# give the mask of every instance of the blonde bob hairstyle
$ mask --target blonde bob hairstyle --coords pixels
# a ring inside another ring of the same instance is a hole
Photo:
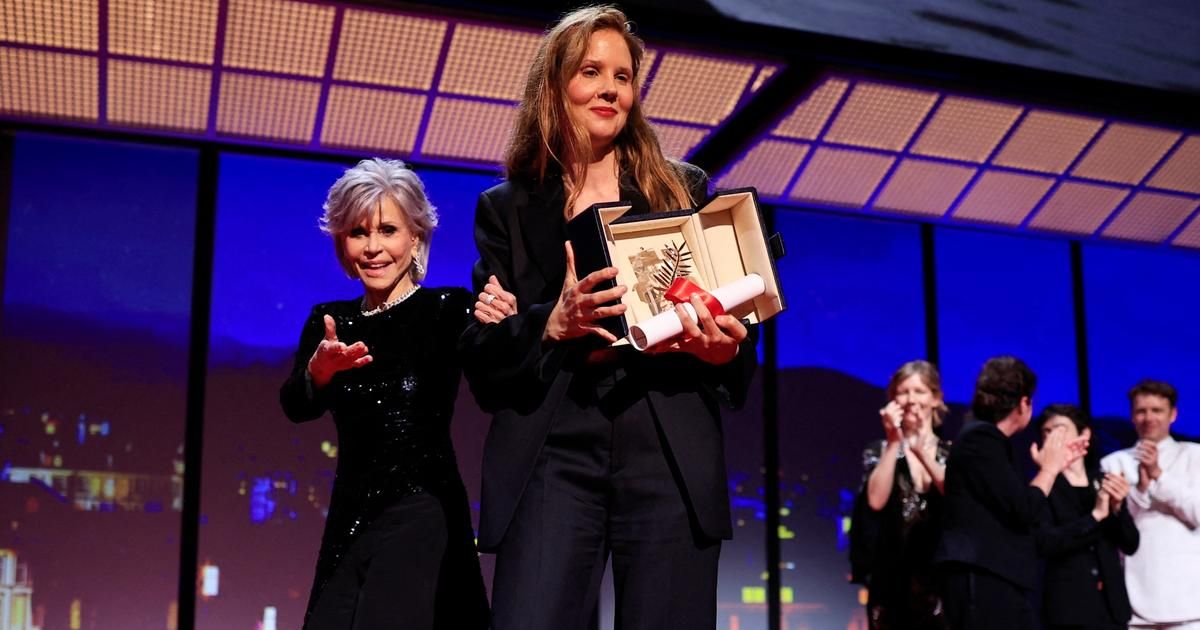
[[[345,257],[345,238],[353,229],[366,221],[372,213],[379,212],[383,197],[390,198],[400,209],[409,230],[419,240],[413,251],[414,260],[420,259],[422,273],[418,274],[418,265],[412,265],[409,270],[414,283],[422,280],[428,267],[431,235],[439,223],[436,208],[428,201],[423,183],[418,176],[401,161],[375,158],[360,161],[355,167],[347,170],[330,188],[318,223],[321,231],[331,236],[338,261],[347,275],[354,280],[358,278],[354,263]]]
[[[510,178],[518,177],[541,183],[549,175],[563,174],[569,192],[563,212],[568,214],[582,189],[592,152],[590,137],[585,127],[569,115],[568,83],[581,67],[593,33],[608,29],[621,35],[630,50],[633,66],[633,101],[624,127],[614,141],[618,168],[632,177],[654,212],[690,207],[693,203],[680,165],[664,157],[657,138],[643,112],[640,97],[640,78],[644,56],[644,44],[632,32],[632,28],[623,12],[610,4],[582,8],[567,14],[548,30],[533,58],[505,157],[506,174]]]
[[[892,374],[887,387],[887,397],[889,401],[895,398],[898,386],[913,375],[920,376],[922,383],[928,387],[939,403],[933,409],[932,420],[933,428],[941,427],[944,415],[950,410],[944,401],[944,396],[941,384],[940,372],[936,366],[926,360],[914,360],[905,363]]]

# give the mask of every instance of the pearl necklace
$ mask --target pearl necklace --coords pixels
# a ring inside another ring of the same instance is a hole
[[[385,311],[401,303],[413,295],[421,286],[415,283],[408,291],[394,299],[383,303],[373,309],[361,311],[363,316],[372,316]],[[366,309],[367,302],[365,295],[361,304],[361,309]]]

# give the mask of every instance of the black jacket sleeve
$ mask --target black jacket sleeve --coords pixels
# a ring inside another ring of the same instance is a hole
[[[1116,515],[1108,517],[1102,524],[1103,533],[1113,541],[1123,554],[1131,555],[1136,552],[1140,544],[1140,534],[1127,506],[1123,505]]]
[[[293,422],[299,423],[314,420],[322,416],[327,409],[327,403],[321,391],[314,387],[307,370],[308,362],[324,336],[324,318],[325,310],[319,305],[312,309],[305,323],[301,333],[291,372],[281,388],[279,396],[281,406],[286,416]]]
[[[458,346],[467,379],[479,406],[488,412],[513,405],[513,394],[531,394],[542,391],[553,378],[568,349],[544,344],[542,338],[556,300],[542,303],[518,304],[519,312],[497,323],[482,324],[472,319],[460,337]],[[474,235],[480,257],[472,270],[473,290],[481,293],[490,275],[495,275],[502,286],[509,290],[516,289],[509,218],[501,214],[506,208],[497,208],[486,192],[480,195],[476,206]]]
[[[963,456],[956,459],[955,463],[972,494],[1000,522],[1014,531],[1031,531],[1046,518],[1047,500],[1040,490],[1023,482],[1003,455],[1007,447],[1004,443],[1005,438],[998,432],[977,431],[974,439],[966,442]]]

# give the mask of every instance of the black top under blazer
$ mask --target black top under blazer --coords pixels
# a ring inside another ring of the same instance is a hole
[[[473,270],[473,287],[479,293],[492,274],[517,297],[519,313],[494,324],[471,323],[460,339],[465,375],[480,407],[494,414],[484,445],[480,523],[477,544],[482,551],[494,551],[501,542],[531,474],[554,417],[575,371],[591,351],[605,345],[602,339],[592,336],[544,345],[541,339],[549,317],[560,295],[565,274],[565,194],[560,175],[549,174],[542,183],[508,180],[481,193],[475,213],[475,238],[480,257]],[[723,366],[711,366],[688,354],[645,355],[628,348],[621,352],[621,367],[636,380],[660,424],[676,474],[702,535],[712,538],[730,538],[732,533],[718,401],[740,406],[756,364],[757,329],[752,326],[748,337],[741,345],[737,358]],[[621,198],[632,205],[630,215],[651,212],[647,201],[628,175],[620,180]],[[694,200],[702,203],[707,197],[707,177],[696,167],[682,163],[681,170]]]
[[[945,504],[943,533],[934,560],[940,564],[953,564],[973,570],[983,570],[997,575],[1020,589],[1031,591],[1035,586],[1038,561],[1034,538],[1034,527],[1044,519],[1047,501],[1042,492],[1021,479],[1014,466],[1011,441],[993,424],[971,418],[964,426],[949,455],[945,480]]]
[[[1117,513],[1097,523],[1090,513],[1094,503],[1095,491],[1088,493],[1091,499],[1086,505],[1079,500],[1078,493],[1063,476],[1058,475],[1049,496],[1048,520],[1036,531],[1037,548],[1047,562],[1044,576],[1043,609],[1046,622],[1053,625],[1084,625],[1104,616],[1098,611],[1088,610],[1079,603],[1089,601],[1099,589],[1108,608],[1109,622],[1123,626],[1132,616],[1119,552],[1128,555],[1135,553],[1140,543],[1139,533],[1127,507],[1123,506]],[[1089,481],[1095,482],[1100,473],[1090,470]]]

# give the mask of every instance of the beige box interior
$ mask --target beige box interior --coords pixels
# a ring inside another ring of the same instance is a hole
[[[730,311],[730,315],[758,323],[782,311],[783,305],[769,250],[752,193],[744,192],[718,196],[697,212],[689,215],[647,219],[626,223],[611,223],[627,211],[629,207],[614,207],[600,210],[611,259],[618,270],[617,283],[630,288],[621,300],[627,306],[626,323],[633,325],[648,319],[656,313],[638,290],[639,280],[634,261],[641,252],[660,252],[668,245],[685,245],[692,256],[689,278],[707,292],[755,272],[762,278],[766,288],[763,295]]]

